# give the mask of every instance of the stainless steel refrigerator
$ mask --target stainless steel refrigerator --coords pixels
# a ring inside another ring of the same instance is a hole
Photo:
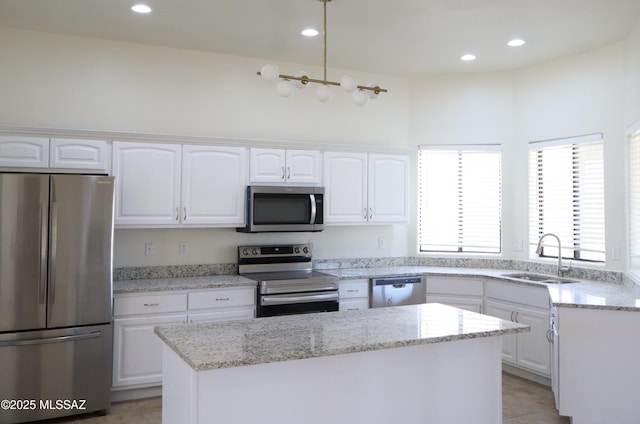
[[[112,256],[113,242],[113,177],[101,176],[0,173],[0,402],[0,423],[16,423],[98,411],[108,411],[110,403],[112,355]]]

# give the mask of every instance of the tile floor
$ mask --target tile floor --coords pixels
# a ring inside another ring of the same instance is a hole
[[[508,374],[503,374],[503,424],[562,424],[570,422],[568,418],[559,416],[556,411],[554,405],[553,395],[549,388]],[[161,424],[161,398],[153,398],[144,400],[118,403],[113,404],[110,413],[106,416],[86,415],[72,418],[49,420],[46,424],[76,423],[87,424]]]

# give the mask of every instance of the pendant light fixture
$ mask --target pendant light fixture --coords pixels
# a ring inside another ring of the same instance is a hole
[[[279,95],[285,97],[292,95],[295,90],[304,88],[310,83],[315,83],[319,84],[316,93],[318,100],[325,102],[331,99],[333,95],[331,86],[340,86],[344,91],[353,93],[353,100],[356,105],[363,106],[371,99],[376,99],[381,92],[386,92],[388,91],[374,84],[365,86],[359,85],[356,79],[346,74],[337,82],[327,80],[327,3],[334,0],[317,0],[323,3],[323,39],[324,59],[323,57],[324,70],[323,79],[317,79],[309,78],[303,70],[293,75],[287,75],[281,74],[277,65],[271,64],[265,64],[257,74],[261,76],[263,80],[270,82],[277,82],[276,90]]]

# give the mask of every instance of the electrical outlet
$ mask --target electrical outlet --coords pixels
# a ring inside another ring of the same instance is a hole
[[[612,249],[611,259],[615,261],[619,261],[620,259],[620,247],[618,246],[613,246]]]
[[[378,248],[381,249],[385,248],[385,241],[384,237],[379,237],[378,240]]]
[[[145,256],[153,256],[155,252],[155,247],[154,243],[148,242],[146,243],[145,244]]]
[[[184,241],[183,242],[179,242],[179,249],[178,251],[179,255],[183,256],[187,255],[188,251],[188,242]]]
[[[518,240],[514,241],[513,246],[513,251],[519,252],[523,251],[523,240],[519,239],[521,240]]]

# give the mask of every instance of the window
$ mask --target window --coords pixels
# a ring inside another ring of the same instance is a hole
[[[560,238],[562,246],[562,257],[576,260],[605,262],[603,144],[602,133],[585,136],[539,142],[529,143],[529,194],[530,198],[529,211],[530,243],[534,248],[543,234],[552,233]],[[545,239],[542,248],[542,256],[557,257],[559,253],[554,238]]]
[[[629,155],[630,159],[629,172],[630,183],[629,204],[630,208],[629,212],[630,244],[631,268],[640,268],[640,122],[628,131],[629,145]]]
[[[493,253],[501,253],[501,155],[500,146],[488,146],[421,146],[419,153],[419,206],[418,243],[420,252]]]

